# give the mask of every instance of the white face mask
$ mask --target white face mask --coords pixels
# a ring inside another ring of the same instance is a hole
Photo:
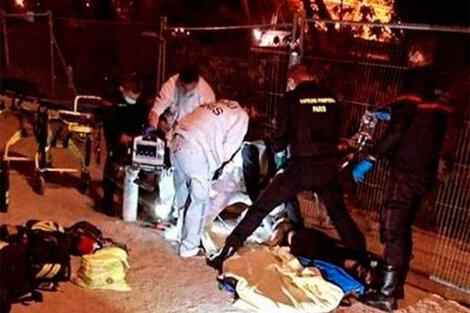
[[[123,97],[126,102],[126,103],[131,104],[135,104],[137,101],[136,100],[131,98],[125,94],[123,92]]]
[[[181,93],[184,97],[190,98],[194,96],[196,94],[196,90],[197,84],[196,82],[185,84],[184,85],[181,81],[179,84],[179,88]]]

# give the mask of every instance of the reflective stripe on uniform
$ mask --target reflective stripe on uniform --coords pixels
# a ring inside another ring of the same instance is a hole
[[[451,113],[452,111],[452,109],[450,107],[446,106],[441,103],[437,102],[431,102],[429,103],[422,103],[418,104],[418,109],[423,110],[429,110],[442,111],[447,113]]]
[[[54,222],[50,221],[40,221],[36,223],[31,227],[31,230],[40,230],[52,232],[54,231],[58,231],[63,233],[64,231],[63,227]]]
[[[51,263],[46,263],[48,264],[44,264],[40,271],[36,274],[35,278],[37,279],[42,278],[51,278],[55,276],[60,270],[61,269],[61,265],[56,263],[55,264]]]
[[[9,243],[2,241],[0,241],[0,250],[9,245]]]
[[[413,94],[405,94],[397,97],[395,101],[404,101],[417,102],[421,102],[423,100],[420,96]]]

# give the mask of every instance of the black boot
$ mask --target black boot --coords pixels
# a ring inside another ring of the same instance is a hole
[[[229,245],[224,245],[220,252],[217,253],[206,258],[206,264],[219,271],[219,272],[223,272],[222,271],[223,262],[234,254],[238,249],[239,248]]]
[[[368,293],[363,299],[363,301],[365,304],[384,311],[390,312],[397,308],[396,297],[395,293],[400,279],[401,272],[398,268],[394,268],[389,265],[385,265],[380,269],[381,281],[378,290],[373,292]]]
[[[406,280],[407,275],[409,271],[409,267],[402,267],[404,268],[400,271],[400,275],[399,275],[397,287],[395,291],[395,295],[397,299],[404,299],[405,294],[404,293],[404,287]]]
[[[105,189],[104,190],[104,194],[102,204],[102,212],[108,216],[115,216],[116,214],[114,207],[114,190],[111,190],[107,188]]]

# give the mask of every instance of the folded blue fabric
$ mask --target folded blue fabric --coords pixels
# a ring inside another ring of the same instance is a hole
[[[363,295],[365,292],[365,287],[359,282],[346,272],[342,268],[331,263],[319,260],[302,257],[298,257],[299,260],[303,267],[314,266],[319,269],[326,280],[340,287],[346,295],[353,293],[357,293],[359,295]]]
[[[219,289],[231,293],[236,293],[236,284],[239,281],[231,277],[225,277],[223,278],[218,278],[219,284]]]

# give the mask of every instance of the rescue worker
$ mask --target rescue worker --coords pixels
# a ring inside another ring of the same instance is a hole
[[[141,96],[142,88],[142,82],[135,72],[124,77],[121,84],[116,92],[107,99],[112,103],[112,107],[104,120],[104,128],[108,154],[104,170],[104,175],[102,185],[104,193],[102,210],[105,214],[115,216],[114,201],[114,195],[118,185],[117,182],[121,167],[130,165],[131,159],[131,149],[133,137],[143,133],[147,120],[148,110]]]
[[[224,246],[219,253],[207,259],[207,264],[221,271],[224,260],[233,255],[238,248],[242,246],[247,237],[258,227],[266,215],[281,203],[296,201],[297,193],[304,190],[312,190],[320,196],[325,204],[329,215],[346,247],[356,252],[361,258],[365,258],[366,252],[366,246],[365,239],[346,209],[343,200],[341,188],[337,178],[337,151],[336,147],[339,139],[339,105],[334,95],[329,91],[317,85],[312,75],[307,72],[305,66],[299,64],[291,67],[288,72],[288,89],[283,102],[276,112],[275,123],[276,129],[271,144],[273,150],[277,153],[284,150],[289,146],[291,157],[284,172],[275,177],[249,209],[245,216],[227,238]]]
[[[265,141],[254,141],[245,143],[241,152],[242,156],[243,177],[246,188],[246,191],[251,201],[255,202],[259,195],[262,189],[266,187],[270,180],[274,175],[276,171],[270,147],[266,146]],[[251,114],[250,116],[250,124],[251,122]]]
[[[170,156],[174,169],[174,180],[176,193],[174,205],[178,210],[178,216],[177,227],[179,239],[179,255],[186,258],[198,255],[201,236],[204,229],[207,213],[209,209],[209,198],[212,178],[217,169],[230,160],[240,147],[248,128],[248,115],[242,107],[235,101],[221,100],[213,103],[207,103],[198,107],[191,113],[185,116],[176,126],[170,146]]]
[[[425,59],[432,57],[417,49],[410,57],[410,68],[405,76],[401,91],[396,99],[386,108],[379,111],[378,119],[389,122],[388,128],[372,152],[356,165],[353,171],[353,177],[356,182],[363,180],[367,172],[371,170],[378,159],[385,157],[389,159],[391,166],[391,175],[384,204],[380,212],[380,240],[384,244],[383,257],[384,263],[380,267],[379,273],[380,281],[377,290],[368,294],[364,300],[365,304],[390,312],[398,306],[396,300],[404,297],[404,286],[412,253],[412,224],[421,199],[425,193],[435,182],[440,151],[444,140],[448,114],[452,111],[449,107],[440,101],[435,92],[436,68]]]
[[[149,113],[149,128],[146,133],[149,133],[156,130],[163,114],[165,117],[165,125],[163,130],[165,133],[165,137],[168,143],[170,142],[175,125],[186,115],[192,112],[195,108],[204,103],[215,102],[215,96],[213,91],[209,84],[200,76],[199,69],[193,65],[186,65],[179,73],[172,76],[164,83]]]
[[[217,246],[213,231],[214,221],[226,208],[234,204],[240,204],[242,203],[248,207],[255,201],[262,189],[266,187],[272,174],[269,171],[271,162],[268,148],[263,141],[259,140],[251,142],[244,142],[238,152],[226,163],[216,171],[211,185],[210,200],[210,208],[208,211],[206,221],[206,228],[201,238],[202,247],[207,255],[215,253],[220,249]],[[262,237],[267,231],[271,230],[272,223],[269,223],[276,217],[269,217],[263,221],[262,228],[258,234]],[[249,109],[250,127],[252,120],[251,112]],[[278,209],[276,216],[280,214]]]
[[[267,148],[263,141],[254,141],[252,142],[243,142],[240,148],[237,152],[230,160],[217,170],[213,178],[212,185],[212,195],[211,212],[214,217],[223,211],[229,204],[234,203],[232,199],[242,199],[241,202],[251,205],[256,199],[269,178],[268,167],[270,162],[266,152]]]

